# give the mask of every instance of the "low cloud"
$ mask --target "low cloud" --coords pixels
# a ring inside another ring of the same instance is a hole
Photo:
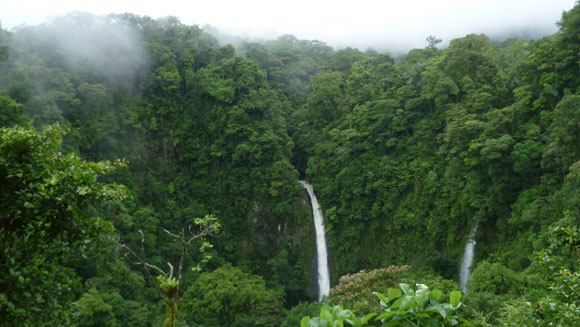
[[[443,39],[443,47],[452,39],[472,33],[484,33],[490,36],[506,36],[512,32],[518,35],[529,35],[533,38],[551,34],[558,30],[556,24],[564,10],[568,10],[574,6],[575,0],[443,0],[439,1],[425,0],[361,0],[357,1],[325,0],[296,0],[291,2],[276,0],[220,0],[197,2],[186,2],[174,0],[152,3],[145,6],[139,1],[124,1],[104,0],[93,2],[54,0],[43,8],[45,15],[54,15],[74,10],[82,10],[99,15],[128,12],[152,17],[177,16],[184,24],[213,25],[224,34],[235,35],[250,38],[266,38],[271,39],[284,34],[292,34],[301,39],[316,39],[338,48],[350,46],[363,50],[369,47],[394,52],[399,52],[426,45],[425,38],[429,35],[435,35]],[[0,12],[0,20],[9,21],[8,28],[20,23],[36,24],[39,13],[35,6],[26,6],[27,0],[13,2]]]

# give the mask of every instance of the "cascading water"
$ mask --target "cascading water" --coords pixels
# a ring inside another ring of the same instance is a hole
[[[323,300],[321,299],[329,294],[330,286],[329,270],[328,268],[326,243],[324,221],[324,217],[319,205],[312,186],[304,181],[298,181],[307,191],[310,196],[314,220],[316,236],[317,256],[318,285],[319,289],[319,300]]]
[[[460,278],[459,285],[463,292],[467,293],[469,289],[466,284],[469,279],[471,271],[470,271],[473,261],[474,250],[476,245],[475,236],[477,231],[478,223],[476,223],[472,229],[469,237],[464,249],[464,253],[460,269]]]

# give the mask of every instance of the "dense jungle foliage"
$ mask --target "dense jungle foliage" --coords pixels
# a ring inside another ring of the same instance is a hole
[[[396,326],[473,324],[477,326],[547,325],[577,325],[580,321],[579,225],[580,221],[580,7],[579,3],[561,16],[558,33],[534,41],[515,39],[498,42],[474,33],[451,41],[446,49],[437,48],[440,40],[430,35],[426,47],[397,57],[370,50],[334,49],[319,41],[298,40],[290,34],[270,41],[225,45],[197,26],[189,26],[172,17],[156,20],[129,14],[100,17],[75,12],[47,24],[0,31],[0,321],[13,326],[172,326],[177,320],[183,326],[316,326],[326,319],[349,325]],[[317,291],[312,272],[315,255],[314,235],[309,198],[298,179],[312,183],[325,214],[332,288],[325,307],[314,301]],[[458,299],[456,283],[465,243],[475,226],[475,260],[469,293]],[[401,309],[415,302],[418,316]]]

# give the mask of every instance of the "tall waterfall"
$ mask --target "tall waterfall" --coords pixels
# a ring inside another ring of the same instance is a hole
[[[319,205],[312,186],[304,181],[299,181],[300,184],[307,190],[311,200],[311,202],[314,220],[316,236],[317,256],[318,285],[319,289],[319,300],[328,295],[330,288],[330,282],[328,265],[324,221],[324,217]]]
[[[470,276],[471,271],[470,271],[473,261],[474,250],[476,245],[475,236],[478,226],[477,222],[472,229],[469,237],[464,249],[464,253],[460,269],[460,278],[459,285],[463,292],[466,293],[468,292],[467,282]]]

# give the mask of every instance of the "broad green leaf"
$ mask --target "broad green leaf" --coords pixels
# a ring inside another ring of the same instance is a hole
[[[327,322],[332,322],[333,320],[333,319],[332,315],[330,311],[323,308],[321,311],[320,317],[324,320],[329,321]]]
[[[406,310],[413,310],[417,308],[417,303],[415,297],[411,296],[405,296],[401,304],[401,309]]]
[[[332,307],[330,311],[333,317],[335,317],[340,316],[341,312],[341,307],[337,305],[336,305]]]
[[[444,320],[447,316],[447,312],[444,307],[440,304],[437,304],[439,305],[434,306],[427,310],[425,311],[435,312],[439,313]]]
[[[306,316],[302,318],[300,325],[300,327],[309,327],[310,321],[310,317],[308,316]]]
[[[460,302],[462,295],[461,291],[453,291],[450,295],[450,304],[455,308],[457,308]]]
[[[378,292],[373,292],[373,294],[379,298],[382,306],[387,306],[390,300],[391,300],[390,295],[388,301],[383,294]]]
[[[376,313],[370,313],[366,315],[362,321],[363,326],[364,324],[378,314]]]
[[[391,288],[393,289],[389,289],[388,294],[388,301],[390,302],[402,296],[402,293],[400,289],[396,288]]]
[[[415,300],[419,308],[423,308],[429,298],[429,290],[427,286],[423,284],[417,284],[418,288],[416,292]]]
[[[409,285],[404,283],[400,283],[399,285],[401,289],[405,294],[406,295],[411,296],[415,295],[414,291],[412,289]]]
[[[442,295],[442,291],[438,290],[432,290],[430,294],[430,298],[434,300],[439,301]]]
[[[392,309],[399,309],[404,299],[404,297],[399,297],[399,298],[395,300],[396,301],[392,303],[390,307]]]

